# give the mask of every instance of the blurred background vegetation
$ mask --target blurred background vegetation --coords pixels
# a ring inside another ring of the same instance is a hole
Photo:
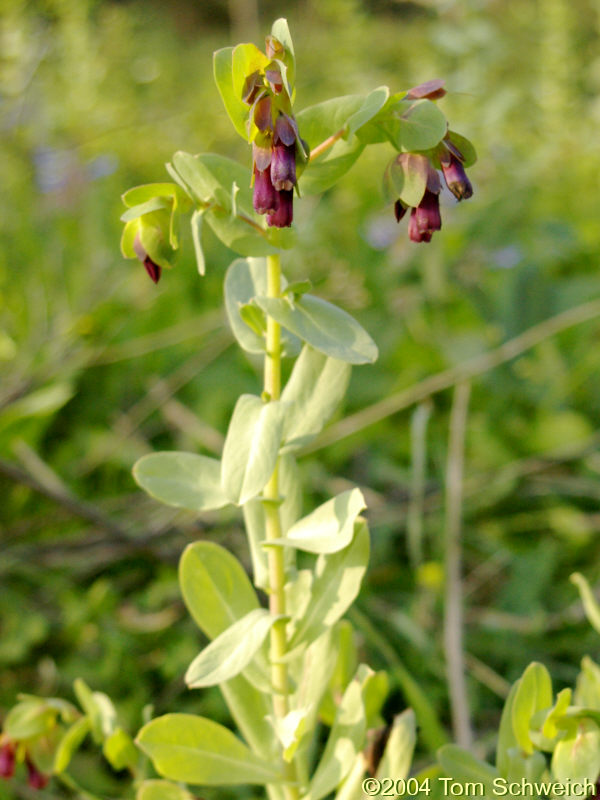
[[[381,174],[391,152],[372,148],[334,191],[296,203],[300,246],[284,258],[288,278],[310,278],[319,294],[354,313],[377,341],[382,355],[375,366],[355,368],[345,409],[349,424],[335,424],[301,464],[309,498],[318,501],[352,483],[365,488],[372,531],[373,560],[356,615],[361,652],[376,668],[403,665],[426,692],[442,725],[450,727],[442,635],[448,495],[445,481],[453,387],[467,377],[471,385],[462,462],[460,441],[453,457],[463,476],[463,582],[469,701],[477,739],[491,746],[506,688],[533,658],[547,663],[558,688],[573,682],[582,653],[600,654],[567,577],[578,568],[594,583],[600,582],[600,299],[600,149],[600,13],[594,0],[348,0],[112,2],[97,0],[3,0],[0,36],[0,163],[3,201],[0,219],[0,524],[0,710],[10,708],[18,691],[69,696],[76,675],[113,697],[133,731],[148,701],[160,712],[187,709],[222,718],[224,710],[216,692],[185,692],[182,674],[202,643],[180,601],[175,568],[185,542],[210,536],[247,560],[240,517],[219,511],[199,519],[158,506],[135,487],[130,470],[135,459],[154,448],[218,452],[229,414],[240,391],[257,391],[259,368],[234,347],[221,310],[223,273],[232,255],[206,233],[207,277],[199,281],[188,240],[177,268],[154,287],[139,264],[124,261],[119,252],[121,193],[134,184],[166,179],[163,165],[177,148],[192,152],[214,150],[248,162],[247,148],[230,127],[212,80],[211,51],[244,39],[260,42],[276,16],[288,16],[298,59],[297,110],[336,94],[365,93],[381,83],[400,91],[430,78],[445,77],[450,94],[441,102],[453,126],[476,143],[480,160],[470,172],[476,195],[458,208],[445,196],[442,229],[430,245],[412,245],[381,197]],[[83,768],[99,793],[119,794],[118,781],[87,763]],[[401,682],[395,679],[390,714],[406,705]],[[516,336],[515,350],[497,349]]]

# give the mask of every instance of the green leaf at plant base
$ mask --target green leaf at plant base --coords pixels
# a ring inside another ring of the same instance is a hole
[[[345,394],[350,378],[351,368],[349,364],[341,360],[328,357],[309,345],[305,345],[295,365],[280,399],[286,404],[284,427],[284,451],[295,450],[308,444],[323,428],[335,411]]]
[[[202,455],[173,451],[165,451],[148,454],[137,461],[133,469],[133,475],[136,481],[149,495],[168,505],[197,512],[221,508],[229,503],[221,487],[221,465],[219,461]]]
[[[302,800],[320,800],[338,787],[353,766],[357,754],[363,747],[366,731],[366,722],[361,683],[356,679],[350,683],[341,700],[322,756],[311,780],[308,792]]]
[[[268,567],[268,555],[262,545],[266,538],[266,516],[265,505],[261,498],[257,497],[244,504],[243,511],[246,532],[248,539],[252,564],[254,585],[263,589],[267,589],[269,584]],[[279,490],[280,495],[283,499],[279,507],[280,522],[282,531],[286,532],[296,521],[300,515],[302,508],[302,487],[296,462],[292,455],[285,454],[280,457],[278,464]],[[295,554],[289,547],[284,554],[285,566],[287,570],[291,569],[295,563]]]
[[[208,719],[186,714],[169,714],[153,720],[142,728],[136,740],[141,749],[150,757],[158,773],[165,778],[192,784],[208,785],[232,785],[278,783],[284,779],[277,765],[256,755],[226,728]]]
[[[274,624],[280,621],[281,617],[272,615],[265,609],[259,608],[251,611],[228,628],[209,644],[193,661],[186,672],[185,681],[189,688],[199,688],[215,685],[234,677],[244,670],[258,652]]]
[[[55,754],[53,772],[58,774],[63,772],[68,766],[74,754],[79,748],[83,742],[91,727],[89,718],[85,716],[76,721],[65,733],[61,739]]]
[[[228,47],[215,51],[213,59],[214,78],[226,110],[237,132],[247,141],[248,135],[247,125],[249,113],[249,107],[242,101],[241,95],[236,95],[233,83],[233,66],[232,59],[234,47]]]
[[[498,770],[485,762],[478,759],[470,753],[457,745],[449,744],[441,747],[437,754],[438,760],[446,775],[464,786],[466,783],[479,782],[483,783],[486,796],[494,797],[494,779],[500,776]]]
[[[554,750],[551,763],[551,768],[554,779],[562,783],[569,781],[580,783],[588,780],[593,784],[597,781],[600,771],[600,730],[596,724],[591,722],[580,722],[571,734],[558,742]],[[567,792],[566,796],[574,796]]]
[[[312,642],[325,630],[336,623],[350,606],[358,594],[368,562],[369,554],[369,534],[365,520],[359,519],[355,526],[354,539],[345,549],[332,554],[319,556],[315,568],[315,577],[310,601],[302,618],[294,623],[290,644],[290,649],[304,642]]]
[[[376,345],[369,335],[356,320],[340,308],[317,297],[306,294],[292,304],[287,298],[279,298],[257,297],[256,302],[269,316],[317,350],[331,357],[352,364],[372,363],[377,359],[378,353]]]
[[[578,588],[586,616],[589,622],[596,631],[600,634],[600,606],[596,600],[594,595],[587,581],[581,573],[573,573],[570,577],[571,582],[575,584]]]
[[[273,473],[282,439],[284,406],[278,401],[266,403],[254,395],[241,395],[236,404],[228,429],[223,449],[221,468],[221,483],[224,493],[231,502],[237,505],[242,505],[260,493]]]
[[[194,800],[193,795],[182,786],[165,780],[154,779],[144,781],[140,784],[136,794],[136,800]]]
[[[261,354],[265,353],[266,343],[265,338],[257,334],[244,320],[240,314],[240,307],[249,305],[255,296],[264,296],[267,292],[267,269],[266,260],[262,258],[246,258],[233,261],[227,271],[224,284],[225,306],[230,326],[237,341],[246,352]],[[296,355],[300,350],[300,342],[298,338],[286,331],[282,331],[282,348],[285,355]],[[287,283],[282,277],[282,285],[285,290]],[[264,313],[254,306],[261,313],[264,319]]]
[[[416,718],[412,709],[408,709],[394,718],[391,729],[376,775],[381,778],[392,776],[396,779],[406,779],[409,773],[412,762],[413,754],[416,742]]]
[[[363,495],[359,489],[354,489],[346,491],[324,503],[308,515],[297,522],[290,528],[284,538],[270,540],[266,546],[290,546],[307,552],[318,553],[334,553],[348,546],[353,537],[356,520],[360,513],[366,506]]]
[[[552,686],[550,675],[545,667],[537,662],[532,662],[527,668],[518,683],[517,689],[512,704],[512,724],[515,737],[517,742],[525,754],[532,754],[534,747],[530,733],[532,718],[537,712],[551,707],[553,703]]]
[[[203,541],[188,545],[182,555],[179,567],[179,581],[183,597],[187,607],[197,625],[210,639],[214,639],[253,609],[259,609],[257,596],[240,562],[226,549],[212,542]]]

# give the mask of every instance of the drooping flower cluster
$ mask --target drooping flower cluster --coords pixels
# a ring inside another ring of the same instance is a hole
[[[398,223],[411,208],[408,230],[410,240],[414,242],[430,242],[434,232],[441,229],[442,225],[439,203],[441,184],[439,174],[428,157],[425,166],[425,188],[421,199],[416,206],[411,207],[400,199],[396,200],[394,206],[395,217]],[[437,148],[435,156],[439,162],[446,185],[458,201],[470,198],[473,193],[472,185],[467,176],[463,164],[465,159],[457,147],[446,137]],[[402,162],[403,154],[396,160]],[[417,158],[426,159],[425,155]]]
[[[17,744],[6,738],[0,746],[0,777],[7,780],[13,777],[15,772],[17,757]],[[39,770],[33,762],[29,754],[25,751],[24,758],[28,776],[28,785],[34,789],[43,789],[48,784],[49,778]],[[19,758],[23,758],[23,752]]]
[[[268,226],[283,228],[291,225],[293,218],[293,193],[297,183],[296,166],[297,157],[306,160],[307,146],[300,138],[297,125],[291,110],[291,100],[282,76],[280,59],[285,56],[285,48],[274,36],[268,36],[266,54],[270,61],[263,70],[256,70],[246,78],[242,99],[250,107],[249,124],[255,126],[256,132],[252,142],[253,162],[253,208],[259,214],[266,214]]]

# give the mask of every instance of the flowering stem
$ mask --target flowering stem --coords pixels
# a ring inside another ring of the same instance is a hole
[[[287,651],[286,622],[282,621],[271,628],[270,640],[271,678],[274,689],[273,704],[275,717],[281,719],[287,715],[289,708],[288,699],[289,687],[288,670],[285,656]],[[281,327],[272,317],[267,316],[266,349],[264,369],[264,392],[270,401],[277,401],[281,393]],[[269,607],[272,615],[286,615],[284,550],[281,546],[267,547],[269,579]],[[277,464],[272,475],[263,492],[266,521],[266,540],[279,539],[282,535],[279,506],[280,502],[278,468]],[[281,296],[281,270],[280,255],[267,256],[267,297],[277,298]],[[300,796],[298,786],[290,785],[285,788],[286,800],[296,800]],[[290,781],[297,781],[295,763],[287,763],[287,776]]]
[[[342,128],[315,147],[310,151],[309,161],[313,161],[324,152],[335,144],[335,142],[342,138],[346,131],[346,129]]]

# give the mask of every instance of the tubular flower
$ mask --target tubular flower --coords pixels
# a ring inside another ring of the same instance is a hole
[[[414,242],[430,242],[433,234],[436,230],[440,230],[442,225],[439,204],[439,195],[441,188],[440,177],[429,160],[425,156],[418,154],[401,154],[392,164],[390,170],[394,176],[393,170],[402,171],[402,182],[408,177],[418,175],[424,183],[423,195],[416,206],[412,207],[398,197],[394,204],[394,213],[397,221],[400,222],[410,208],[410,216],[408,230],[410,240]]]
[[[139,234],[137,234],[133,244],[133,248],[138,258],[143,264],[149,276],[156,285],[161,278],[161,267],[153,261],[149,254],[146,251],[141,241]]]
[[[423,198],[418,206],[411,211],[411,217],[409,223],[409,237],[412,241],[419,242],[429,242],[434,231],[440,230],[442,225],[439,204],[439,195],[426,188]]]
[[[40,772],[27,755],[26,760],[26,765],[28,773],[28,785],[34,789],[44,789],[49,780],[48,776]]]
[[[12,741],[6,741],[0,748],[0,777],[7,779],[13,777],[15,770],[15,766],[16,748]]]
[[[452,153],[448,153],[447,160],[441,160],[441,165],[444,178],[449,189],[459,201],[470,198],[473,193],[472,185],[467,176],[461,160],[457,156]]]

